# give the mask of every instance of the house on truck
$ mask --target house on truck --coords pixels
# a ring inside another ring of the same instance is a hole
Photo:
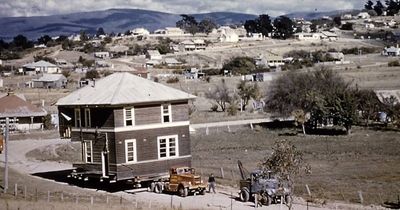
[[[59,100],[57,104],[59,113],[59,129],[61,136],[70,137],[72,142],[82,142],[82,162],[74,164],[78,171],[72,176],[85,179],[97,178],[103,181],[107,180],[111,182],[129,180],[139,183],[142,181],[158,179],[163,176],[168,176],[170,167],[191,166],[191,154],[190,147],[188,103],[194,96],[167,86],[124,72],[126,73],[115,73],[99,80],[93,85],[84,87]]]

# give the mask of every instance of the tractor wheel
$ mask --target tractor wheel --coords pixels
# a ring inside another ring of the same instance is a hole
[[[159,194],[162,193],[162,184],[159,182],[158,181],[155,185],[155,187],[154,192]]]
[[[202,189],[202,191],[201,189],[199,194],[201,195],[205,195],[206,193],[206,189]]]
[[[249,191],[247,187],[243,187],[240,192],[240,200],[243,202],[248,202],[250,197],[250,195]]]
[[[188,189],[181,185],[178,190],[179,196],[184,197],[188,196]]]
[[[266,205],[268,206],[272,204],[273,198],[271,196],[267,195],[266,196]]]

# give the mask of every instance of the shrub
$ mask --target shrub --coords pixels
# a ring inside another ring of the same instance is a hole
[[[233,103],[229,105],[227,111],[229,116],[236,116],[238,111],[238,105],[237,107],[236,103]]]
[[[214,104],[210,107],[210,110],[213,112],[217,112],[218,110],[218,105]]]
[[[173,78],[168,78],[166,82],[169,83],[175,83],[179,82],[179,78],[177,77],[171,77]]]
[[[393,60],[395,61],[390,61],[388,64],[389,67],[393,67],[400,66],[400,62],[397,60]]]
[[[154,77],[154,82],[158,82],[157,83],[159,82],[159,78],[158,77]]]

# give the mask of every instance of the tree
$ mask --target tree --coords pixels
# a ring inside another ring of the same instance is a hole
[[[33,47],[33,43],[30,41],[24,36],[20,34],[18,35],[13,38],[13,42],[12,43],[15,47],[19,48],[24,49],[32,48]]]
[[[48,42],[52,41],[52,38],[50,36],[46,35],[43,36],[39,38],[38,39],[38,44],[42,44],[47,45]]]
[[[310,115],[307,125],[312,129],[316,129],[318,124],[324,124],[331,120],[336,125],[343,126],[350,134],[352,125],[357,119],[357,107],[358,103],[356,95],[357,91],[350,87],[350,83],[346,82],[342,77],[328,69],[321,69],[310,73],[297,73],[291,72],[277,79],[269,89],[266,105],[267,109],[273,112],[278,113],[284,116],[289,116],[297,110],[301,110],[306,114]]]
[[[181,15],[182,19],[176,22],[176,26],[180,28],[193,35],[198,32],[199,28],[198,26],[198,22],[196,21],[195,17],[189,15],[183,14]]]
[[[341,26],[341,17],[339,16],[337,16],[333,18],[333,20],[336,26]]]
[[[106,34],[103,28],[101,27],[99,28],[98,28],[96,32],[96,36],[99,37],[102,35],[105,35]]]
[[[249,33],[261,33],[265,36],[269,36],[269,32],[270,34],[273,30],[273,26],[272,26],[270,17],[266,14],[261,14],[263,15],[259,15],[259,17],[253,20],[246,20],[244,26],[248,34]]]
[[[242,109],[245,110],[246,110],[246,106],[247,106],[250,99],[258,99],[260,96],[260,92],[257,83],[252,84],[248,84],[246,80],[242,80],[237,86],[239,96],[242,101]]]
[[[346,22],[346,23],[342,25],[341,29],[344,30],[349,30],[349,31],[353,30],[353,23],[349,22]]]
[[[293,21],[289,18],[285,16],[281,16],[275,19],[273,24],[275,28],[274,37],[282,39],[286,39],[291,37],[293,34],[293,27],[294,29]]]
[[[292,112],[292,116],[293,116],[295,120],[296,126],[299,124],[302,126],[302,131],[304,135],[306,135],[305,126],[305,124],[308,120],[308,116],[304,111],[300,109],[297,109]]]
[[[380,107],[382,107],[380,102],[377,96],[374,91],[370,90],[359,90],[357,93],[358,106],[357,109],[361,111],[361,115],[365,122],[366,126],[369,126],[369,123],[372,117],[377,115],[380,109]]]
[[[206,18],[201,21],[200,22],[198,25],[199,31],[207,34],[207,35],[212,32],[213,29],[217,28],[217,24],[212,20],[208,18]]]
[[[91,71],[87,71],[85,77],[87,79],[91,79],[91,80],[95,79],[100,78],[100,75],[98,71],[96,70],[89,70]]]
[[[366,4],[364,6],[366,10],[373,10],[373,5],[374,3],[370,0],[368,0]]]
[[[258,28],[256,20],[246,20],[244,24],[244,26],[246,30],[247,33],[256,33],[258,32]]]
[[[375,12],[376,12],[378,16],[381,16],[383,13],[385,7],[384,6],[381,2],[381,1],[378,0],[373,8]]]
[[[256,69],[256,67],[254,59],[249,57],[235,57],[231,59],[231,60],[224,64],[222,69],[225,70],[231,70],[233,74],[243,75],[251,72]]]
[[[220,83],[221,84],[216,85],[213,91],[206,92],[206,97],[210,99],[215,101],[218,106],[219,106],[224,113],[227,107],[227,104],[231,103],[233,99],[224,79],[222,79]]]
[[[398,13],[400,9],[400,1],[398,0],[386,0],[385,2],[387,6],[386,12],[387,10],[387,15],[392,16]]]
[[[84,42],[89,40],[89,38],[86,32],[87,31],[81,30],[80,33],[80,41]]]
[[[289,198],[289,203],[286,204],[290,210],[292,208],[293,194],[295,183],[295,176],[299,174],[302,167],[306,166],[303,160],[303,153],[296,148],[290,141],[286,140],[279,140],[274,143],[273,150],[272,154],[264,159],[260,164],[261,169],[265,175],[268,175],[270,171],[274,172],[278,177],[280,183],[286,183],[290,190]],[[308,170],[311,170],[309,166],[307,166]]]

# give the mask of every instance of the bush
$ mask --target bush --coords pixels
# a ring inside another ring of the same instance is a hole
[[[252,72],[252,71],[256,69],[256,67],[254,59],[249,57],[236,57],[234,58],[233,58],[228,62],[224,64],[222,69],[228,70],[232,70],[232,72],[233,74],[242,75],[248,74]]]
[[[168,78],[166,82],[169,83],[178,83],[179,82],[179,78],[177,77],[171,77],[173,78]]]
[[[153,81],[158,83],[159,82],[159,78],[158,77],[154,77],[154,80]]]
[[[67,78],[71,75],[70,71],[66,70],[62,70],[61,74],[62,72],[62,76],[63,75]]]
[[[400,62],[397,60],[393,60],[395,61],[390,61],[388,64],[389,67],[395,67],[400,66]]]
[[[93,79],[100,78],[100,76],[97,70],[89,70],[91,71],[87,71],[85,77],[87,79]]]
[[[238,106],[234,103],[233,103],[229,105],[227,111],[229,116],[236,116],[238,111]]]
[[[213,112],[217,112],[218,110],[218,105],[214,104],[210,107],[210,110]]]

